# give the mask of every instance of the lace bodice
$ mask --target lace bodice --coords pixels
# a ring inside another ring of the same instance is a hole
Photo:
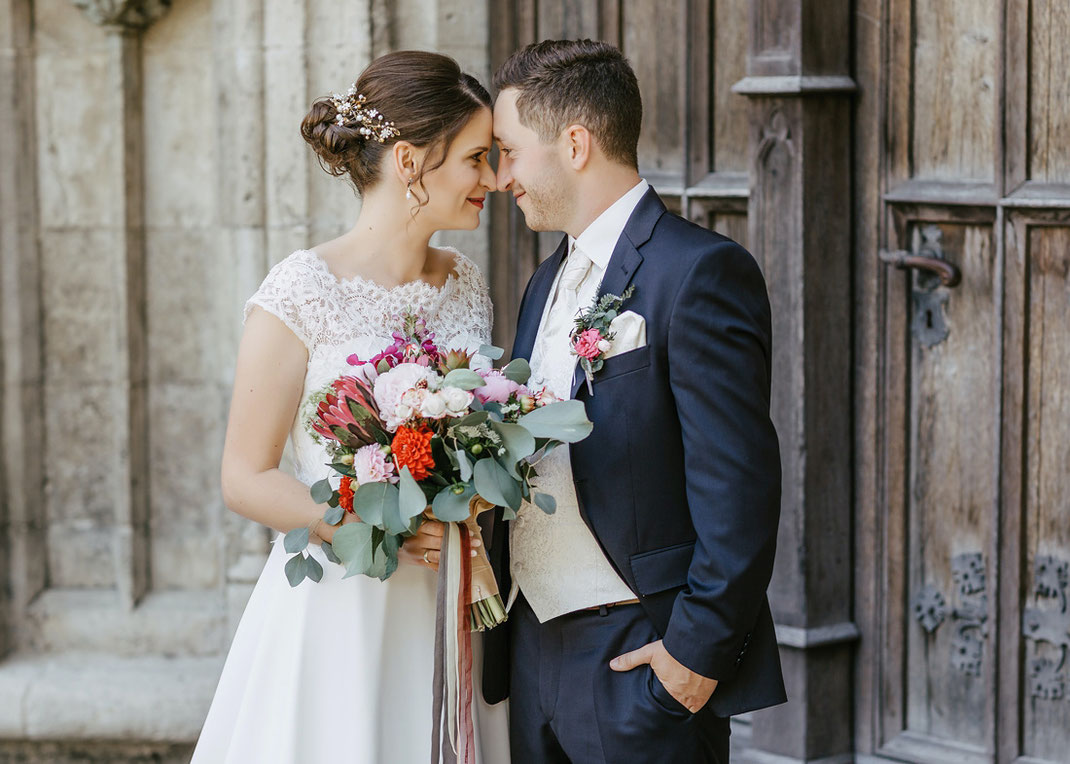
[[[434,341],[443,349],[463,348],[473,353],[491,340],[492,308],[487,285],[477,266],[457,250],[445,247],[454,254],[455,266],[442,288],[417,280],[390,289],[363,278],[337,279],[320,256],[310,250],[298,250],[273,267],[245,307],[246,318],[255,305],[278,317],[304,343],[309,355],[302,398],[290,433],[295,477],[309,485],[331,473],[323,446],[311,437],[305,425],[309,413],[305,407],[310,395],[353,367],[345,361],[351,353],[367,359],[393,343],[392,332],[400,328],[399,317],[406,312],[420,313],[436,336]]]

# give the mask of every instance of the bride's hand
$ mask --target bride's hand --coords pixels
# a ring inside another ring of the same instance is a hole
[[[415,535],[405,539],[399,552],[399,562],[414,565],[429,567],[434,570],[438,570],[445,527],[442,522],[432,519],[428,519],[423,522]],[[473,539],[473,546],[481,546],[481,540]],[[471,553],[473,557],[477,554],[473,548]]]
[[[345,524],[359,522],[360,518],[356,514],[347,511],[343,513],[343,518],[339,525],[333,526],[321,521],[315,525],[315,533],[311,541],[315,543],[326,542],[332,545],[335,532]],[[317,536],[320,541],[315,541]]]

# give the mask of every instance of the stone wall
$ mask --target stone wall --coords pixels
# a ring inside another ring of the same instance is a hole
[[[3,441],[0,481],[0,761],[183,761],[201,726],[232,632],[267,552],[267,530],[224,510],[218,485],[218,469],[243,303],[274,261],[349,228],[360,204],[344,182],[324,174],[297,133],[300,120],[314,97],[348,86],[372,57],[392,49],[421,48],[450,53],[484,82],[489,81],[487,3],[446,0],[140,0],[0,0],[0,317],[2,332],[0,411]],[[442,237],[487,266],[486,229]]]

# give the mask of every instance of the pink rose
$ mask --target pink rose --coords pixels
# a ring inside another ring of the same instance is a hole
[[[473,391],[478,399],[484,403],[489,401],[500,403],[506,403],[512,394],[526,392],[526,388],[507,378],[498,370],[478,371],[483,376],[485,385]]]
[[[576,354],[591,361],[595,360],[603,351],[599,348],[599,344],[603,339],[599,331],[593,328],[584,331],[575,338],[573,348]]]

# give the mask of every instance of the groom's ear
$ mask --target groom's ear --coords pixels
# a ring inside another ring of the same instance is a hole
[[[583,170],[591,159],[592,145],[592,136],[587,128],[579,124],[573,124],[565,128],[562,136],[566,153],[566,160],[575,171]]]

